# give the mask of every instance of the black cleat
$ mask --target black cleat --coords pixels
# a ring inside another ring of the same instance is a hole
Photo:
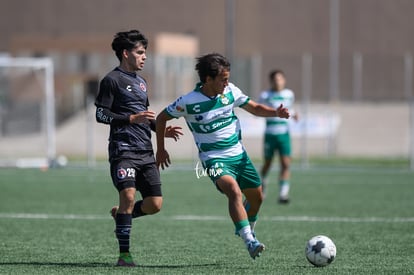
[[[281,204],[288,204],[290,202],[289,198],[279,198],[278,203]]]

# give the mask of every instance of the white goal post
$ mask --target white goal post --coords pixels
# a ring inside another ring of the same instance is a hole
[[[0,55],[0,166],[19,167],[38,167],[47,168],[56,165],[56,145],[55,112],[54,71],[53,60],[50,58],[13,57]]]

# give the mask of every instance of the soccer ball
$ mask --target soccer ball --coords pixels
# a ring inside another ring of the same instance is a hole
[[[318,235],[313,237],[306,243],[305,252],[306,257],[309,262],[315,266],[320,267],[326,266],[332,263],[336,256],[336,247],[332,240],[326,236],[322,235]]]

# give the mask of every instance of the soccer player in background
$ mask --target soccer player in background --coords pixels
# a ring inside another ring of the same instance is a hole
[[[112,208],[111,213],[115,220],[116,226],[115,232],[118,240],[120,254],[117,264],[119,266],[136,266],[129,251],[132,219],[149,214],[154,214],[160,211],[163,201],[162,197],[160,176],[155,161],[151,138],[151,130],[155,131],[155,112],[148,110],[149,104],[147,90],[147,82],[136,72],[143,69],[146,59],[146,51],[148,42],[144,35],[137,30],[116,33],[112,43],[112,48],[120,62],[120,65],[107,74],[100,82],[99,92],[95,101],[96,109],[96,119],[99,123],[110,124],[109,146],[108,146],[111,177],[114,185],[119,193],[119,205]],[[170,127],[163,130],[163,136],[170,137],[176,140],[182,135],[180,127]],[[142,200],[135,201],[136,189],[141,193]]]
[[[192,133],[199,152],[199,157],[209,176],[216,186],[218,190],[226,195],[228,199],[228,207],[230,216],[236,228],[236,232],[244,241],[250,255],[254,260],[265,249],[265,245],[258,241],[255,235],[254,230],[262,200],[261,180],[255,168],[249,158],[241,142],[241,131],[239,121],[233,109],[239,106],[254,115],[263,117],[274,116],[285,118],[289,117],[288,110],[281,105],[277,108],[273,108],[254,102],[237,87],[229,82],[230,74],[230,63],[223,55],[212,53],[197,58],[196,70],[199,76],[200,81],[196,86],[194,90],[178,98],[161,112],[157,117],[156,127],[157,131],[157,150],[156,157],[157,165],[163,169],[171,164],[170,157],[165,148],[163,132],[166,128],[167,121],[175,118],[184,117]],[[243,203],[243,193],[246,199],[244,207]]]
[[[289,130],[288,120],[277,117],[266,117],[266,126],[264,136],[264,162],[261,173],[263,188],[263,193],[265,194],[268,182],[267,180],[267,176],[271,166],[275,151],[277,151],[279,155],[280,168],[279,175],[279,196],[278,200],[280,204],[285,204],[289,202],[290,176],[291,150],[291,140]],[[299,116],[291,110],[294,102],[294,94],[292,90],[286,88],[286,80],[285,73],[281,70],[274,70],[269,73],[270,89],[262,92],[260,96],[259,102],[273,108],[277,107],[281,104],[290,110],[293,119],[297,121]]]

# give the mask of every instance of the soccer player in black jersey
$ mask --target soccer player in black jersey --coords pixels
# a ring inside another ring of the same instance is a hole
[[[135,72],[142,70],[145,64],[148,41],[143,34],[136,30],[116,33],[111,46],[121,64],[110,72],[101,80],[98,94],[95,102],[96,108],[96,119],[99,123],[110,124],[109,144],[108,149],[109,153],[110,171],[113,183],[119,193],[119,206],[114,206],[111,211],[116,223],[116,235],[119,245],[120,254],[117,264],[119,266],[136,266],[129,252],[132,219],[149,214],[154,214],[160,211],[163,202],[159,171],[156,164],[151,139],[151,130],[155,131],[155,112],[148,110],[149,103],[147,92],[147,82]],[[180,127],[168,127],[165,132],[165,136],[177,140],[182,133]],[[141,193],[142,200],[135,201],[136,189]]]

